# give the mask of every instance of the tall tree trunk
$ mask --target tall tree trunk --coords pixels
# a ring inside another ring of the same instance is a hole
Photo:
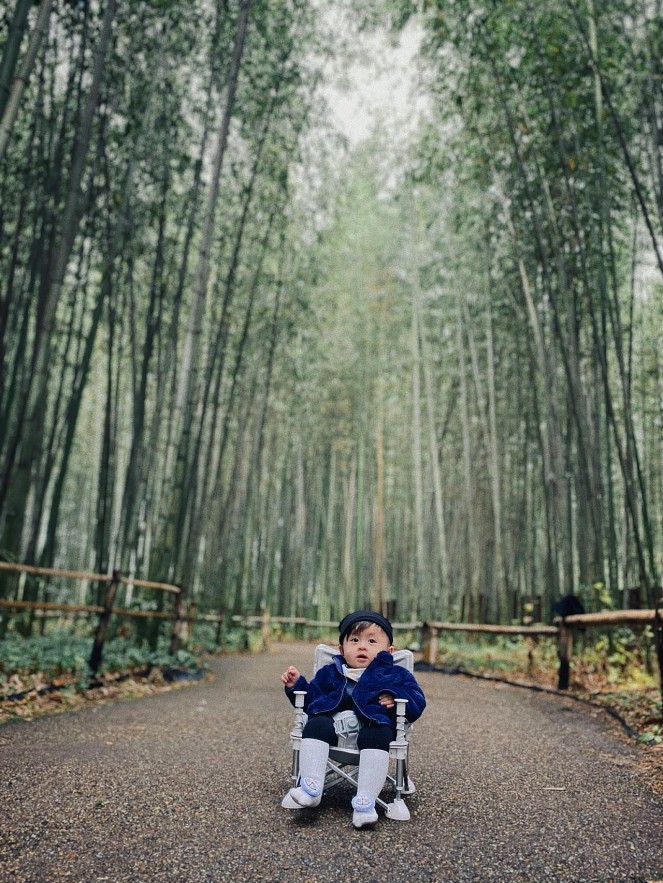
[[[497,426],[497,417],[493,321],[490,279],[488,275],[486,289],[486,351],[487,373],[489,462],[493,516],[494,557],[497,567],[497,582],[495,594],[497,605],[493,613],[497,622],[503,621],[508,601],[509,583],[502,529],[502,496],[500,474],[499,440]]]
[[[421,295],[417,268],[413,278],[413,302],[421,350],[421,363],[423,372],[429,442],[429,457],[431,466],[437,546],[438,568],[433,577],[434,583],[431,615],[439,619],[447,619],[449,611],[449,572],[446,531],[444,517],[444,499],[435,418],[437,400],[434,391],[430,353],[426,333],[426,328],[421,316]]]
[[[4,115],[5,108],[9,100],[11,88],[24,34],[27,28],[29,12],[33,4],[33,0],[17,0],[13,16],[9,26],[8,35],[4,47],[2,57],[0,61],[0,118]]]
[[[34,369],[22,391],[14,437],[11,441],[0,488],[0,509],[5,505],[11,514],[1,547],[16,550],[22,531],[33,463],[37,459],[43,433],[43,419],[47,396],[52,338],[55,330],[56,311],[62,292],[65,275],[80,222],[84,200],[81,190],[92,133],[92,122],[98,106],[106,56],[110,45],[111,30],[116,8],[116,0],[108,0],[104,13],[99,38],[95,47],[91,86],[75,144],[68,193],[54,265],[42,279],[42,308],[36,330],[33,351]],[[14,462],[20,444],[21,462],[13,481]]]
[[[212,174],[206,202],[200,246],[187,328],[179,371],[179,380],[175,402],[173,448],[171,459],[173,472],[171,506],[172,520],[177,521],[180,516],[180,510],[186,507],[185,490],[188,460],[191,449],[191,437],[197,406],[202,328],[209,284],[211,255],[221,175],[235,100],[238,80],[245,44],[249,15],[253,0],[244,0],[240,9],[236,27],[235,42],[228,80],[226,101],[216,144]],[[162,568],[166,569],[170,578],[176,578],[173,568],[176,553],[171,540],[162,544],[161,551],[165,559]]]
[[[424,530],[424,505],[422,447],[420,378],[421,369],[420,358],[420,338],[414,292],[413,293],[411,326],[412,382],[412,446],[413,454],[412,461],[414,497],[412,502],[415,537],[414,585],[413,590],[416,607],[412,612],[415,618],[422,617],[430,620],[431,612],[430,598],[425,592],[425,574],[426,570]]]
[[[357,447],[353,445],[346,485],[344,516],[343,551],[341,605],[342,610],[351,610],[354,605],[354,594],[353,590],[354,574],[354,531],[357,490]]]
[[[384,468],[384,410],[383,393],[381,379],[378,379],[378,383],[376,407],[376,469],[375,514],[374,562],[373,575],[373,609],[380,612],[386,613],[385,601],[384,572]]]
[[[463,483],[465,495],[465,509],[463,547],[463,570],[467,619],[471,621],[480,621],[481,614],[477,605],[474,562],[477,553],[472,480],[472,464],[469,408],[466,371],[466,360],[460,304],[458,304],[456,324],[456,338],[460,392],[463,474]]]
[[[19,71],[10,88],[5,103],[2,98],[6,90],[3,84],[5,79],[4,62],[0,68],[0,164],[1,164],[9,142],[12,129],[16,119],[22,96],[35,63],[38,53],[48,29],[51,10],[53,0],[42,0],[36,24],[30,40],[29,46],[21,65]],[[26,5],[26,0],[19,0],[18,8]],[[27,0],[27,7],[33,4]]]

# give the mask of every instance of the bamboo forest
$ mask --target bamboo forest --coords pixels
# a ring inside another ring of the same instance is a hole
[[[0,11],[0,560],[174,584],[200,613],[257,614],[331,621],[360,606],[382,611],[399,622],[513,623],[528,609],[538,622],[552,622],[554,603],[572,593],[589,609],[654,607],[660,595],[663,539],[663,1],[654,0],[106,0],[9,0]],[[365,106],[366,132],[350,138],[334,107],[355,88],[349,73],[371,46],[397,47],[406,39],[414,48],[398,77],[408,81],[408,123]],[[0,600],[98,604],[106,588],[0,572]],[[34,610],[1,615],[0,633],[33,628]],[[166,603],[137,590],[124,598],[126,607]]]

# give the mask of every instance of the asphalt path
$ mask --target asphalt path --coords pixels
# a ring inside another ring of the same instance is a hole
[[[343,881],[413,883],[420,881],[589,881],[663,880],[663,799],[650,791],[637,766],[638,748],[621,738],[609,716],[571,701],[515,688],[430,672],[417,674],[429,704],[413,733],[410,770],[418,791],[409,801],[412,819],[403,823],[381,817],[374,829],[355,830],[351,825],[350,792],[342,788],[326,796],[320,809],[292,812],[281,809],[279,801],[289,785],[291,711],[278,678],[289,663],[310,672],[313,650],[309,644],[280,645],[263,655],[225,657],[213,662],[215,680],[141,700],[121,702],[0,727],[0,880],[134,883],[220,881]]]

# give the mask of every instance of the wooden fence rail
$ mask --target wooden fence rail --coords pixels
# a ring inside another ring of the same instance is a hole
[[[574,631],[579,628],[596,627],[610,628],[621,625],[641,626],[651,624],[654,630],[661,683],[661,692],[663,697],[663,598],[655,610],[623,610],[574,615],[556,619],[553,625],[502,625],[442,622],[428,622],[392,623],[395,632],[400,631],[416,632],[420,637],[420,645],[424,662],[434,667],[438,661],[440,635],[444,632],[460,632],[477,634],[551,638],[557,640],[559,665],[558,672],[558,689],[565,690],[569,688],[569,677],[572,654]],[[265,634],[269,635],[269,623],[297,622],[310,630],[336,630],[337,622],[281,617],[269,617],[268,613],[254,616],[235,616],[231,618],[248,630],[261,624],[265,647]]]
[[[227,621],[239,625],[245,630],[248,646],[248,633],[253,628],[260,627],[263,649],[269,646],[272,625],[295,625],[310,630],[335,630],[338,623],[293,616],[272,616],[267,609],[256,615],[229,615],[222,613],[198,613],[194,600],[185,612],[182,588],[172,584],[124,577],[116,571],[111,574],[99,574],[83,571],[71,571],[0,561],[0,570],[19,572],[35,575],[83,580],[108,584],[103,605],[73,605],[5,599],[0,599],[0,609],[28,609],[69,613],[84,612],[99,615],[89,666],[93,675],[98,670],[111,615],[166,619],[171,618],[173,622],[170,646],[171,654],[179,647],[184,626],[200,622],[216,623],[218,644],[221,629]],[[559,664],[558,675],[558,690],[568,690],[575,629],[598,627],[609,628],[621,625],[637,626],[652,625],[661,680],[661,692],[663,697],[663,597],[654,610],[623,610],[571,615],[556,619],[553,625],[501,625],[441,622],[393,622],[394,631],[418,632],[424,661],[433,667],[437,664],[440,634],[444,632],[552,638],[557,639]],[[132,610],[114,606],[119,584],[168,592],[174,595],[173,611],[169,614],[159,611]]]
[[[87,580],[91,582],[110,582],[114,574],[101,574],[84,571],[73,571],[0,561],[0,570],[22,572],[33,575],[46,576],[52,576],[82,580]],[[140,588],[150,588],[177,594],[181,592],[181,587],[173,584],[133,578],[118,575],[118,582],[125,585],[129,585]]]
[[[661,693],[663,698],[663,599],[654,610],[628,610],[608,611],[586,614],[578,614],[556,619],[553,626],[538,625],[528,626],[516,626],[435,622],[422,625],[422,644],[425,660],[434,667],[437,657],[440,632],[453,631],[480,634],[522,635],[523,636],[556,638],[558,643],[558,689],[565,690],[569,688],[569,678],[573,647],[574,631],[581,628],[596,627],[610,628],[621,625],[643,626],[651,624],[654,632],[661,687]]]
[[[103,657],[103,647],[107,636],[109,623],[112,615],[161,619],[173,619],[173,624],[169,651],[173,654],[179,645],[183,622],[183,602],[182,587],[171,584],[122,576],[117,570],[107,574],[39,567],[22,563],[0,562],[0,570],[39,576],[81,580],[106,584],[107,587],[103,605],[73,605],[26,601],[15,599],[0,599],[0,609],[52,610],[75,613],[82,612],[99,614],[99,619],[94,636],[92,649],[88,665],[91,675],[96,675]],[[166,592],[175,595],[172,614],[159,611],[130,610],[114,606],[119,585],[123,585]]]

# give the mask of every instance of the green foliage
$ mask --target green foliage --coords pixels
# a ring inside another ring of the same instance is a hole
[[[0,680],[6,683],[13,674],[24,676],[37,674],[48,679],[69,675],[84,677],[88,674],[88,662],[92,646],[92,637],[74,636],[64,631],[52,631],[43,636],[24,638],[11,635],[0,642]],[[160,639],[157,649],[153,651],[139,647],[124,638],[119,637],[107,641],[104,646],[103,657],[99,673],[126,671],[150,666],[169,667],[175,666],[192,671],[199,667],[196,657],[189,651],[181,649],[173,656],[168,653],[167,639]]]
[[[525,673],[530,667],[529,654],[531,650],[534,663],[537,667],[554,671],[556,663],[556,649],[553,642],[546,640],[539,640],[532,649],[524,638],[517,636],[479,636],[475,637],[456,635],[449,637],[445,636],[440,640],[439,659],[441,664],[450,668],[459,667],[470,671],[505,674]]]
[[[647,655],[653,642],[653,636],[647,631],[639,635],[624,626],[605,633],[596,633],[582,642],[576,641],[571,664],[577,685],[585,684],[588,689],[600,689],[608,695],[615,695],[615,688],[626,691],[619,701],[621,705],[628,702],[628,691],[656,688],[658,680],[655,672],[648,670]],[[545,672],[552,685],[556,680],[558,661],[556,642],[549,639],[532,640],[519,636],[467,636],[447,633],[439,641],[439,660],[443,666],[460,667],[471,671],[500,673],[506,675],[510,673],[525,673],[534,667],[540,675]]]
[[[511,621],[513,594],[540,594],[544,619],[558,595],[574,589],[591,610],[621,606],[623,589],[647,574],[657,585],[663,520],[660,479],[661,287],[649,281],[650,246],[640,236],[644,208],[658,224],[661,26],[644,3],[516,0],[342,0],[348,29],[305,0],[254,0],[216,193],[209,183],[230,90],[229,77],[241,4],[154,0],[118,5],[107,52],[97,52],[103,4],[55,3],[0,168],[0,452],[8,494],[0,502],[1,545],[10,559],[38,549],[43,563],[76,568],[116,560],[123,573],[185,581],[200,608],[331,616],[369,600],[378,581],[401,618],[483,617]],[[400,27],[418,14],[425,32],[420,87],[431,111],[415,148],[387,122],[352,153],[334,126],[319,82],[351,57],[352,27]],[[587,650],[586,667],[618,680],[628,671],[632,639],[620,633]],[[79,671],[89,652],[72,638],[58,650],[5,649],[50,670]],[[488,644],[476,664],[506,669],[512,647]],[[89,127],[83,124],[96,59],[105,66]],[[65,601],[26,579],[20,597]],[[119,648],[117,665],[145,664],[143,651]],[[196,627],[194,645],[214,650],[216,630]],[[227,632],[228,648],[254,646],[241,629]],[[49,368],[34,378],[34,346],[43,346]],[[212,195],[217,209],[208,251],[204,227]],[[192,298],[205,266],[214,267],[199,303]],[[34,617],[15,615],[12,628],[29,636]],[[19,597],[15,579],[0,578],[0,596]],[[58,295],[54,316],[41,328],[48,292]],[[44,408],[24,411],[26,383]],[[188,374],[193,395],[177,392]],[[0,12],[0,43],[10,19]]]
[[[629,683],[635,686],[650,686],[656,681],[653,672],[648,671],[647,655],[651,653],[653,646],[653,632],[648,628],[638,635],[627,627],[623,626],[603,632],[595,632],[574,651],[574,668],[588,676],[599,677],[609,685]]]
[[[648,730],[637,737],[637,741],[642,744],[653,746],[663,743],[663,726],[655,725]]]
[[[196,652],[203,652],[212,653],[218,651],[218,647],[216,643],[217,627],[215,624],[204,622],[196,622],[192,630],[188,644]]]
[[[92,645],[92,638],[75,637],[66,632],[54,632],[46,635],[25,638],[15,635],[7,636],[0,644],[0,672],[5,678],[14,673],[23,674],[34,672],[42,672],[48,677],[57,677],[64,674],[81,674],[87,672],[87,663]]]
[[[224,648],[231,652],[238,651],[249,650],[256,646],[260,636],[254,631],[248,631],[238,628],[231,628],[226,633],[224,637]]]

